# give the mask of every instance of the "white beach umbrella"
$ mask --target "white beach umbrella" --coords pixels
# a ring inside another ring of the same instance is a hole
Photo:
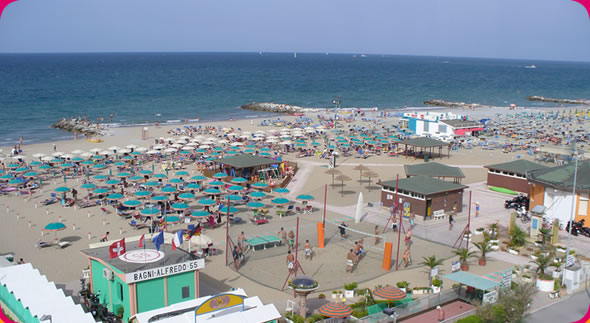
[[[183,146],[180,144],[175,143],[175,144],[170,145],[170,147],[177,148],[179,148]]]
[[[46,162],[53,160],[54,158],[50,156],[44,156],[46,157],[42,157],[41,160],[44,161],[48,161]]]
[[[204,234],[199,234],[201,235],[191,237],[190,242],[191,240],[191,243],[201,246],[206,246],[211,243],[212,243],[212,239],[208,236]]]
[[[252,139],[255,141],[261,141],[265,139],[262,137],[256,137]]]
[[[100,155],[106,156],[111,154],[111,152],[109,151],[104,150],[106,151],[100,151],[99,154]]]
[[[153,149],[160,150],[165,148],[165,146],[163,145],[155,145],[154,147],[153,145]]]
[[[97,153],[101,151],[103,149],[99,148],[92,148],[90,151],[90,152],[95,153]]]
[[[185,146],[195,146],[199,144],[195,142],[189,142],[188,144],[187,142]]]
[[[235,146],[233,147],[238,146],[243,146],[243,143],[239,142],[234,142],[229,145],[231,146]]]
[[[190,139],[190,137],[189,137],[185,135],[180,137],[181,140],[185,140],[185,141]]]
[[[214,144],[212,141],[208,140],[204,141],[201,143],[205,145],[210,145]]]
[[[187,142],[185,140],[179,139],[181,140],[177,140],[176,139],[175,144],[179,144],[183,145]]]
[[[201,149],[208,149],[212,147],[208,145],[207,145],[202,145],[198,147]]]
[[[186,151],[191,150],[195,150],[195,147],[194,146],[190,146],[186,145],[188,146],[184,146],[183,145],[182,150],[188,150]]]
[[[108,148],[108,150],[112,150],[113,151],[122,149],[120,147],[116,146],[112,146]]]
[[[144,152],[148,150],[146,147],[137,147],[135,150],[135,151],[140,152]]]
[[[93,154],[88,152],[84,152],[80,154],[80,157],[85,158],[91,157]]]
[[[163,150],[165,151],[163,152],[170,153],[177,152],[177,149],[173,148],[167,148]]]
[[[285,141],[280,142],[280,144],[285,145],[291,145],[292,143],[293,142],[289,140],[285,140]]]
[[[41,158],[46,156],[46,154],[42,153],[37,153],[33,154],[33,157],[36,158]]]
[[[244,131],[243,130],[242,135],[251,135],[251,132],[249,131]]]
[[[220,140],[219,139],[218,144],[225,144],[229,143],[229,141],[225,139],[221,139],[223,140]]]
[[[275,143],[279,140],[275,139],[267,139],[266,142],[269,143]]]
[[[71,154],[65,154],[61,156],[61,158],[68,159],[73,158],[73,155]]]
[[[132,152],[130,151],[132,150],[125,148],[122,149],[117,152],[119,152],[123,154],[128,153]]]
[[[137,147],[136,145],[130,144],[126,146],[125,147],[125,148],[130,149],[136,149]]]
[[[77,155],[79,155],[83,153],[85,151],[79,150],[81,149],[77,149],[73,151],[70,153]]]
[[[59,157],[63,155],[65,153],[59,151],[57,152],[52,153],[52,156]]]
[[[160,152],[156,150],[149,150],[145,152],[147,153],[146,154],[150,155],[157,154]]]
[[[246,139],[250,138],[250,135],[240,135],[239,138]]]

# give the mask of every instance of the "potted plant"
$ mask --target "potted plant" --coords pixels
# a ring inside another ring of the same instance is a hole
[[[397,282],[396,286],[400,289],[405,292],[407,292],[407,291],[409,284],[407,281],[399,281],[401,282]]]
[[[117,307],[116,314],[118,318],[118,319],[122,319],[124,314],[124,310],[125,311],[123,306],[120,305]]]
[[[490,231],[491,239],[493,240],[497,239],[498,232],[499,226],[498,222],[494,222],[496,223],[493,223],[488,226]]]
[[[436,278],[434,279],[433,279],[431,288],[433,293],[439,293],[442,286],[442,280]]]
[[[480,235],[483,234],[484,230],[486,230],[482,227],[480,227],[476,229],[475,233],[476,235]]]
[[[561,271],[562,263],[560,262],[554,262],[551,266],[555,267],[555,268],[552,273],[553,278],[555,279],[559,279],[561,278],[562,270]]]
[[[464,236],[463,239],[465,240],[469,240],[471,238],[472,234],[472,233],[470,230],[468,231],[465,233],[464,232]]]
[[[553,276],[549,275],[546,275],[546,270],[550,263],[551,263],[550,258],[543,255],[539,254],[536,260],[532,262],[537,265],[537,270],[536,268],[537,276],[536,285],[539,290],[545,292],[550,292],[553,290],[554,280]]]
[[[517,226],[516,226],[511,230],[510,235],[510,246],[515,250],[516,250],[524,245],[526,241],[526,232],[521,229]]]
[[[318,299],[325,299],[326,297],[326,295],[322,293],[321,292],[318,296]]]
[[[565,253],[567,250],[566,248],[561,246],[557,246],[556,249],[556,251],[561,253]]]
[[[530,276],[526,274],[524,274],[521,276],[521,280],[524,282],[528,283],[532,282],[532,280]]]
[[[358,285],[356,282],[351,282],[353,283],[345,284],[344,286],[345,292],[344,297],[346,298],[350,298],[354,297],[354,292]]]
[[[487,240],[478,243],[474,243],[474,244],[479,250],[480,254],[479,261],[479,265],[481,266],[485,266],[487,261],[486,260],[486,254],[492,250],[491,246]]]
[[[342,297],[342,292],[338,290],[334,290],[332,293],[332,297],[333,299],[337,299]]]
[[[443,260],[441,259],[437,259],[435,255],[434,255],[427,257],[423,257],[423,262],[422,260],[421,265],[423,265],[429,267],[430,270],[428,272],[428,279],[430,282],[431,278],[430,274],[432,270],[432,269],[442,264],[443,262]]]
[[[492,242],[492,240],[489,240],[490,244],[490,249],[493,251],[495,251],[499,249],[499,246],[497,242]]]
[[[458,257],[459,255],[459,260],[461,264],[461,270],[463,271],[467,271],[469,270],[469,266],[468,262],[469,258],[471,258],[475,257],[475,252],[473,251],[469,251],[469,250],[465,248],[461,248],[453,251]]]

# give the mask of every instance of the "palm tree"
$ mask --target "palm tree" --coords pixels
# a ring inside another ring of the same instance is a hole
[[[549,228],[540,228],[538,232],[538,235],[542,236],[541,237],[542,250],[545,251],[545,245],[548,243],[550,243],[552,232]]]
[[[489,225],[489,229],[492,231],[491,236],[495,239],[498,233],[499,226],[497,222],[494,223],[490,224]]]
[[[486,264],[486,254],[491,251],[491,246],[488,240],[484,240],[484,241],[473,244],[479,249],[480,254],[479,263],[480,266],[485,266]]]
[[[461,270],[466,271],[470,270],[469,269],[468,259],[476,256],[476,252],[474,251],[469,251],[469,250],[465,248],[461,248],[453,251],[458,257],[459,255],[459,260],[461,263]]]
[[[431,278],[430,273],[432,269],[442,264],[443,262],[443,260],[441,259],[437,259],[435,254],[431,256],[427,257],[423,257],[422,256],[423,260],[420,264],[429,267],[430,269],[428,273],[429,281],[431,281]]]
[[[551,259],[543,254],[539,254],[535,260],[531,262],[538,266],[537,267],[536,272],[538,273],[538,277],[542,278],[545,275],[545,271],[550,264],[551,263]]]
[[[510,234],[511,240],[511,246],[515,248],[521,247],[525,244],[526,240],[526,232],[521,229],[517,226],[516,226],[511,230]]]

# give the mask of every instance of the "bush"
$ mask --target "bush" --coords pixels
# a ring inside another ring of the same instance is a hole
[[[366,309],[360,310],[354,310],[352,314],[352,316],[356,317],[357,318],[361,318],[367,316],[368,316],[368,310]]]
[[[358,284],[355,282],[351,282],[353,283],[346,284],[344,285],[344,289],[349,291],[354,290],[358,287]]]
[[[401,282],[397,282],[397,284],[396,284],[398,288],[407,288],[409,285],[410,284],[406,281],[399,281]]]
[[[320,299],[325,299],[326,298],[325,294],[321,293],[318,295],[319,300]]]
[[[306,319],[306,323],[314,323],[320,321],[322,321],[324,318],[324,316],[316,313],[312,315]]]
[[[456,321],[456,323],[481,323],[483,322],[481,318],[479,316],[475,315],[471,315]]]
[[[296,323],[305,323],[305,319],[303,317],[296,313],[291,313],[289,312],[285,314],[285,317]]]
[[[433,286],[440,287],[442,286],[442,280],[438,279],[434,278],[436,279],[433,279],[432,284]]]

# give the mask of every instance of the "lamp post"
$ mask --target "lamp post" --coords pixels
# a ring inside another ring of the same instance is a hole
[[[572,200],[570,218],[569,227],[568,238],[568,242],[566,252],[566,268],[567,266],[567,259],[569,256],[571,241],[572,222],[574,218],[576,199],[575,191],[576,189],[577,172],[578,164],[578,159],[576,155],[576,151],[574,151],[575,164],[574,173],[573,185],[572,192]]]

